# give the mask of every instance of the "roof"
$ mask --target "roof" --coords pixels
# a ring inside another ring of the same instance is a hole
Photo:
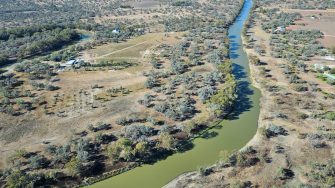
[[[324,59],[326,60],[335,61],[335,57],[333,56],[327,55],[329,56],[325,56]]]
[[[68,65],[72,65],[76,63],[76,60],[71,60],[65,63]]]
[[[326,75],[327,77],[335,80],[335,75],[330,74],[328,73],[324,73],[325,77]]]
[[[114,33],[120,33],[120,30],[119,29],[115,29],[111,32]]]

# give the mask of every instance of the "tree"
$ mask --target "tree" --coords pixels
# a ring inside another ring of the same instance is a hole
[[[8,177],[6,179],[7,183],[6,185],[11,188],[33,187],[37,187],[44,186],[46,185],[46,181],[47,179],[44,174],[26,173],[22,171],[12,171]]]
[[[5,55],[0,55],[0,66],[2,66],[8,64],[8,57]]]
[[[43,157],[39,155],[36,155],[29,158],[30,167],[33,169],[37,169],[42,168],[46,165],[46,158]]]
[[[131,125],[124,127],[123,128],[121,131],[125,138],[127,138],[133,141],[141,141],[147,139],[147,137],[153,136],[155,134],[155,130],[152,128],[148,126],[140,124],[136,124],[138,125]]]
[[[145,83],[145,87],[148,88],[152,88],[157,86],[157,79],[155,77],[151,76],[149,76],[146,81]]]
[[[218,66],[218,70],[225,75],[230,74],[232,71],[232,64],[231,60],[225,60],[224,63],[223,63]]]
[[[147,142],[143,141],[142,141],[138,143],[137,143],[134,150],[134,155],[138,155],[140,157],[144,156],[148,149],[148,145]]]
[[[79,161],[77,157],[72,157],[71,159],[65,166],[68,172],[71,176],[76,176],[80,175],[80,174],[82,171],[83,167],[82,162]]]
[[[214,87],[208,86],[201,88],[198,90],[198,94],[200,99],[203,103],[214,95],[216,91],[215,91]]]
[[[230,74],[226,77],[226,82],[223,88],[222,88],[213,96],[209,99],[209,104],[212,110],[217,117],[224,116],[228,114],[231,110],[234,103],[237,98],[236,91],[236,82],[234,77]]]
[[[172,60],[171,63],[171,71],[176,74],[181,74],[185,72],[187,67],[185,63],[181,61],[178,62],[174,60]]]
[[[175,148],[175,141],[173,137],[168,133],[167,132],[163,132],[160,136],[160,146],[165,149],[170,150]]]
[[[133,156],[132,151],[132,141],[126,138],[121,138],[113,144],[108,147],[107,152],[108,156],[114,161],[119,161],[117,160],[123,159],[127,161],[131,160]]]

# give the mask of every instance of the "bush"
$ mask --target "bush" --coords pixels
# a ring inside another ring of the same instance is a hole
[[[214,171],[209,167],[200,167],[199,166],[198,171],[201,176],[207,176],[212,172]]]
[[[187,68],[186,64],[183,62],[179,61],[179,62],[172,60],[171,65],[171,71],[176,74],[181,74],[185,72]]]
[[[279,136],[277,135],[287,135],[287,131],[283,128],[281,126],[277,126],[272,124],[266,129],[265,134],[267,138]]]
[[[335,185],[335,160],[330,160],[323,164],[319,163],[313,164],[311,169],[310,172],[306,173],[308,177],[315,181],[321,186],[321,185],[324,187],[334,187]]]
[[[65,167],[67,170],[69,174],[69,175],[74,176],[79,176],[83,169],[83,165],[82,162],[81,162],[75,157],[73,157],[65,166]]]
[[[146,81],[145,83],[145,87],[150,89],[154,87],[158,86],[158,80],[154,77],[153,76],[149,76]]]
[[[50,91],[54,91],[59,89],[59,87],[58,86],[48,85],[46,86],[46,90]]]
[[[33,169],[37,169],[42,168],[46,166],[47,162],[46,158],[43,157],[39,155],[36,155],[29,158],[30,167]]]
[[[140,118],[135,115],[131,115],[130,117],[121,117],[116,120],[116,123],[123,126],[130,125],[130,124],[138,122],[139,123],[143,123],[147,121],[147,119],[145,118]]]
[[[8,181],[6,182],[8,187],[14,188],[29,187],[38,187],[47,185],[48,179],[44,174],[29,173],[29,174],[22,171],[15,171],[11,173],[10,174],[6,179]]]
[[[3,55],[0,55],[0,66],[2,66],[8,64],[9,61],[7,56]]]
[[[143,98],[144,99],[142,99],[138,101],[140,105],[141,104],[145,106],[148,107],[152,106],[151,105],[151,103],[154,99],[154,96],[153,96],[149,94],[145,94]]]
[[[251,55],[249,57],[250,62],[255,65],[258,66],[262,64],[260,60],[257,56]]]
[[[202,88],[201,87],[198,91],[198,94],[200,99],[203,103],[210,98],[216,93],[216,89],[215,87],[207,86]]]
[[[62,162],[62,163],[66,163],[70,158],[70,145],[65,145],[58,147],[56,150],[55,155],[53,161],[53,163]]]
[[[175,148],[175,141],[173,137],[168,133],[167,132],[163,132],[163,134],[162,132],[159,138],[160,142],[160,147],[161,147],[167,150],[170,150]]]
[[[293,178],[294,176],[294,172],[292,170],[284,168],[279,168],[277,172],[277,176],[280,180],[284,180]]]
[[[158,132],[152,128],[145,125],[137,124],[139,125],[131,125],[124,127],[121,131],[125,138],[127,138],[133,141],[140,141],[145,140],[149,137],[154,135]]]
[[[119,160],[122,159],[128,161],[132,159],[133,157],[132,141],[126,138],[122,138],[118,140],[114,143],[115,144],[110,145],[107,150],[107,153],[111,160],[115,161],[114,162]]]
[[[335,121],[335,112],[331,112],[333,111],[329,112],[328,112],[324,114],[325,119],[333,121]]]
[[[97,125],[96,130],[99,131],[103,130],[107,130],[111,128],[111,126],[112,125],[108,124],[102,122],[101,122],[97,123]]]
[[[294,87],[295,90],[299,92],[304,92],[308,91],[308,87],[303,85],[298,85]]]

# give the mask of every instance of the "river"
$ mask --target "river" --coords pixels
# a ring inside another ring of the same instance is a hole
[[[244,24],[252,7],[252,0],[246,0],[240,14],[234,23],[229,29],[230,49],[230,56],[233,62],[233,72],[238,81],[238,92],[239,96],[235,110],[229,119],[222,121],[221,126],[213,129],[209,131],[210,135],[214,135],[214,138],[198,138],[193,141],[194,145],[192,149],[182,153],[177,153],[166,158],[151,165],[144,165],[119,175],[110,178],[92,185],[89,187],[96,188],[136,188],[140,187],[151,188],[157,188],[163,186],[178,176],[186,172],[197,170],[198,167],[213,164],[220,159],[220,151],[225,150],[229,152],[240,149],[248,143],[256,133],[259,115],[259,107],[260,91],[251,85],[247,55],[243,49],[241,35]]]

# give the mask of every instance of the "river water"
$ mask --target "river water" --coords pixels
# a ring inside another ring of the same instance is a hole
[[[222,121],[221,126],[213,129],[208,132],[214,137],[210,138],[198,138],[193,141],[194,147],[190,150],[172,155],[163,160],[157,162],[151,165],[144,165],[119,175],[110,178],[92,185],[89,187],[96,188],[136,188],[140,187],[147,188],[158,188],[163,186],[178,176],[186,172],[193,171],[202,166],[211,165],[220,159],[220,152],[224,150],[229,152],[240,149],[250,141],[255,134],[257,129],[259,113],[259,106],[260,92],[251,85],[249,74],[248,58],[243,48],[241,37],[242,30],[252,6],[252,0],[246,0],[240,14],[234,23],[229,29],[230,47],[230,56],[233,62],[233,72],[238,81],[238,101],[234,112],[228,120]]]

